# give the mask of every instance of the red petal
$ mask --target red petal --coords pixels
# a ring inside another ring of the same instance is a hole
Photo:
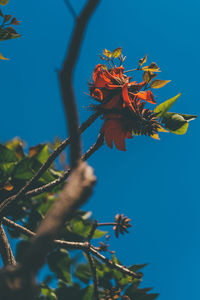
[[[101,132],[103,132],[105,137],[105,141],[107,145],[111,148],[113,148],[113,140],[117,149],[124,151],[126,150],[125,145],[125,137],[126,133],[123,128],[121,122],[121,120],[117,119],[106,120],[101,130]],[[110,116],[112,116],[111,114]]]
[[[156,104],[156,102],[154,98],[153,93],[149,90],[147,91],[143,91],[135,94],[136,97],[142,100],[144,100],[153,104]]]
[[[98,88],[102,88],[106,86],[106,84],[112,84],[112,82],[109,78],[109,72],[107,70],[103,70],[101,64],[98,64],[95,68],[93,72],[93,74],[94,86]]]
[[[122,93],[123,99],[126,104],[131,110],[135,111],[130,100],[128,93],[128,83],[125,83],[122,88]]]

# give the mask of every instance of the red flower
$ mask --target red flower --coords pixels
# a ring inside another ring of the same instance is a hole
[[[136,81],[130,83],[130,77],[128,77],[124,74],[124,70],[123,66],[111,68],[109,71],[104,65],[98,64],[93,71],[93,83],[90,84],[90,95],[97,101],[101,103],[94,107],[102,113],[104,121],[101,131],[104,135],[106,144],[111,148],[113,148],[113,142],[117,149],[124,151],[126,150],[125,139],[129,139],[133,137],[133,135],[148,135],[154,138],[159,138],[157,133],[161,128],[157,118],[153,111],[144,108],[144,101],[154,104],[156,103],[153,94],[150,90],[144,91],[140,91],[146,84],[146,82],[137,83]]]
[[[113,68],[108,71],[103,65],[99,64],[94,68],[93,74],[93,79],[94,83],[90,87],[90,95],[96,100],[102,102],[102,107],[107,108],[105,109],[118,108],[121,101],[121,107],[127,106],[130,110],[134,110],[131,102],[132,100],[129,93],[129,89],[132,94],[138,93],[145,84],[145,81],[138,84],[135,82],[130,83],[130,78],[123,74],[124,70],[123,66]],[[152,102],[152,100],[149,96],[142,100]]]
[[[124,126],[120,115],[116,115],[112,114],[114,115],[108,115],[106,116],[106,120],[103,125],[101,129],[101,132],[104,133],[105,139],[106,144],[111,148],[113,148],[113,141],[116,147],[116,148],[122,151],[126,151],[125,142],[125,138],[132,138],[132,133],[128,130],[126,130]]]

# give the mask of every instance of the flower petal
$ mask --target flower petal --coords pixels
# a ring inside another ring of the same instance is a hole
[[[106,120],[101,130],[101,132],[103,132],[105,137],[105,141],[107,145],[111,148],[113,148],[113,140],[117,149],[118,149],[122,151],[126,151],[125,144],[125,139],[126,133],[124,130],[120,119],[110,119]]]
[[[135,111],[135,109],[133,107],[128,94],[128,83],[125,83],[122,88],[122,94],[124,102],[126,105],[127,106],[132,110]]]
[[[142,91],[135,94],[135,96],[139,99],[146,101],[153,104],[156,104],[156,102],[154,98],[153,93],[149,90],[147,91]]]

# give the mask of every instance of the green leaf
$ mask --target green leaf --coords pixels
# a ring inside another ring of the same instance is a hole
[[[163,117],[168,110],[169,110],[179,97],[180,97],[181,93],[179,93],[179,94],[172,98],[162,103],[157,106],[156,107],[154,110],[154,111],[157,115],[159,117]]]
[[[51,288],[47,287],[41,287],[41,289],[40,289],[42,294],[47,297],[48,300],[56,300],[58,299],[55,293]]]
[[[92,300],[93,298],[94,290],[94,286],[92,285],[88,287],[87,288],[82,300]]]
[[[197,115],[184,114],[178,113],[181,117],[182,116],[185,120],[189,122],[197,118]],[[175,114],[177,113],[171,112],[167,112],[165,116],[166,118]]]
[[[176,113],[165,113],[164,117],[162,121],[163,122],[166,129],[171,132],[178,135],[184,135],[187,131],[189,124],[187,120],[180,114]]]
[[[163,87],[168,83],[172,81],[170,80],[155,80],[151,83],[150,87],[155,89]]]
[[[90,268],[91,267],[87,264],[79,264],[75,271],[75,276],[80,280],[86,284],[88,284],[91,278],[92,278],[92,274]]]
[[[42,146],[42,147],[35,157],[36,157],[36,158],[40,163],[44,164],[48,158],[50,154],[48,149],[48,145],[46,144]]]
[[[0,165],[1,163],[5,163],[16,162],[17,160],[17,158],[15,152],[14,152],[6,147],[4,145],[0,144]]]
[[[0,164],[0,169],[4,172],[4,176],[10,176],[12,173],[15,167],[16,163],[17,162],[11,162],[9,163],[4,163]]]
[[[122,48],[120,47],[119,47],[115,49],[112,54],[113,58],[116,58],[120,56],[122,52]]]
[[[112,52],[109,50],[105,49],[104,48],[103,53],[107,58],[111,58],[112,56]]]
[[[47,212],[55,201],[56,199],[56,195],[52,194],[54,195],[49,195],[46,197],[46,201],[44,201],[46,202],[42,201],[40,206],[37,209],[37,210],[39,213],[40,214],[44,217],[45,216]]]
[[[57,277],[61,279],[65,282],[70,284],[71,285],[72,283],[70,269],[71,263],[71,259],[69,255],[67,250],[63,249],[61,249],[54,252],[47,256],[47,259],[50,270],[55,273]]]
[[[128,269],[134,272],[136,272],[141,269],[147,266],[149,264],[135,264],[137,265],[133,265],[129,267],[128,268]]]
[[[14,29],[15,28],[9,27],[5,28],[0,28],[0,41],[8,40],[10,39],[19,38],[20,36],[21,35],[17,33]]]
[[[4,5],[3,6],[7,4],[8,4],[9,0],[0,0],[0,5]]]
[[[147,55],[146,53],[145,57],[140,59],[139,62],[139,66],[142,66],[145,62],[146,64],[147,59]]]
[[[28,180],[34,175],[33,166],[33,162],[32,160],[28,158],[24,158],[16,165],[13,176],[18,179],[21,179]]]
[[[71,225],[72,231],[79,235],[83,237],[87,237],[89,235],[92,225],[92,223],[90,224],[81,219],[73,219],[71,223]],[[107,234],[107,231],[102,231],[98,229],[96,229],[94,234],[93,237],[94,238],[100,238]]]

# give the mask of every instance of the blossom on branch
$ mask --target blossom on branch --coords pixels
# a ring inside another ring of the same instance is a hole
[[[178,133],[172,127],[167,129],[166,114],[171,105],[166,109],[164,102],[161,108],[163,111],[162,117],[157,108],[162,105],[158,105],[153,111],[144,106],[148,103],[155,105],[156,103],[155,98],[151,89],[160,88],[166,85],[170,80],[152,80],[160,70],[156,63],[152,63],[148,66],[141,67],[147,61],[147,55],[142,59],[139,60],[139,65],[137,69],[126,71],[122,65],[123,61],[125,59],[121,53],[121,48],[117,48],[112,52],[106,49],[103,52],[104,56],[100,55],[100,58],[108,62],[109,68],[104,64],[99,64],[94,68],[93,75],[93,80],[90,84],[90,96],[100,104],[91,106],[101,113],[104,123],[100,131],[104,134],[106,144],[111,148],[113,148],[113,142],[118,150],[126,151],[125,140],[137,135],[144,135],[159,140],[158,132],[166,132],[171,131],[177,134],[184,134],[187,126],[185,125],[190,119],[183,119],[182,123],[178,124]],[[135,81],[130,81],[132,77],[128,77],[125,73],[132,71],[140,71],[138,70],[144,71],[143,76],[143,81],[139,83]],[[114,62],[114,58],[118,58],[120,62],[120,66],[117,67]]]

